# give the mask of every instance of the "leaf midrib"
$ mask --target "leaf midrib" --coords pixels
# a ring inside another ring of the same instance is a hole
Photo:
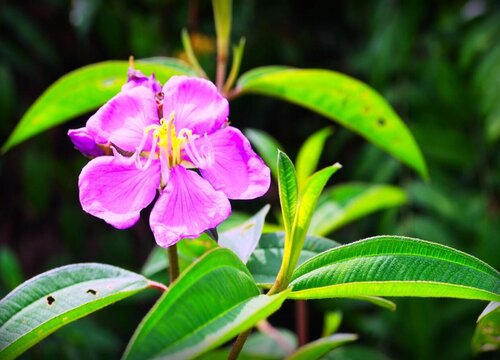
[[[342,283],[312,288],[303,289],[294,291],[292,287],[291,298],[294,298],[293,293],[297,294],[311,292],[316,292],[323,289],[347,287],[354,284],[358,285],[367,284],[365,285],[381,284],[388,285],[386,284],[399,285],[410,285],[412,286],[416,284],[414,283],[434,285],[441,287],[445,287],[460,288],[471,290],[477,292],[487,293],[495,296],[500,298],[500,295],[485,289],[477,288],[465,285],[424,280],[389,280],[385,281],[359,281],[346,283]],[[362,295],[369,297],[377,297],[380,295]],[[347,295],[344,297],[349,297],[352,295]]]

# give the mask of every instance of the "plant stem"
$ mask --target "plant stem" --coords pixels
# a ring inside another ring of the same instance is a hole
[[[296,331],[298,336],[299,346],[302,346],[306,344],[308,340],[308,313],[307,304],[305,300],[299,300],[295,302],[296,322]]]
[[[230,360],[236,360],[238,357],[243,347],[243,346],[251,332],[251,328],[246,331],[239,334],[235,342],[227,359]]]
[[[232,0],[212,0],[217,40],[217,56],[216,79],[216,85],[219,92],[222,92],[223,87],[226,74],[226,69],[228,54],[228,48],[230,43],[230,39],[232,20]]]
[[[226,49],[220,49],[218,52],[217,58],[216,79],[216,84],[218,91],[222,91],[225,79],[226,72],[227,54]]]
[[[178,260],[177,245],[175,244],[167,248],[168,249],[169,269],[170,285],[178,278],[179,274],[179,265]]]

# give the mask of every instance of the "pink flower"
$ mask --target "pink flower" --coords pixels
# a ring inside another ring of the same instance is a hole
[[[220,95],[214,85],[206,80],[181,76],[172,77],[159,93],[160,85],[151,77],[146,77],[138,72],[129,73],[129,81],[118,94],[102,107],[88,121],[84,129],[70,130],[69,134],[77,148],[86,155],[97,156],[84,167],[79,178],[80,201],[85,211],[120,229],[127,228],[135,224],[140,216],[140,211],[146,207],[159,195],[150,215],[150,225],[157,243],[163,247],[168,247],[183,238],[197,237],[206,230],[217,226],[228,217],[231,211],[229,199],[251,199],[262,195],[268,190],[270,183],[270,170],[252,149],[249,142],[239,130],[228,125],[229,106],[227,100]],[[113,155],[103,155],[95,150],[111,147]]]

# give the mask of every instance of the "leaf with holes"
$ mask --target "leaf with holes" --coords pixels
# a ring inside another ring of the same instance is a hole
[[[339,123],[349,129],[356,132],[413,168],[425,178],[428,177],[427,168],[419,147],[407,127],[393,109],[381,95],[370,87],[360,81],[343,74],[327,70],[265,67],[249,71],[241,76],[238,82],[236,91],[240,94],[253,93],[276,97],[305,107]]]
[[[310,223],[309,233],[317,235],[324,236],[351,222],[377,211],[387,208],[401,205],[407,202],[407,196],[404,190],[396,186],[358,183],[348,183],[335,186],[325,191],[320,197],[315,211]]]
[[[177,358],[181,359],[192,358],[217,347],[249,328],[279,309],[288,294],[288,291],[272,296],[261,295],[248,270],[238,257],[228,249],[218,248],[206,254],[183,273],[148,313],[137,329],[127,348],[124,359]]]
[[[63,76],[48,88],[27,111],[3,146],[2,151],[5,152],[14,146],[29,138],[87,112],[97,108],[118,93],[127,80],[127,71],[130,63],[123,61],[107,61],[86,66],[73,71]],[[159,57],[135,61],[135,68],[142,71],[147,75],[154,73],[159,81],[163,83],[174,75],[188,75],[195,76],[194,72],[188,65],[177,59]]]
[[[311,258],[295,270],[290,286],[293,290],[289,297],[297,299],[308,299],[365,296],[447,297],[496,301],[500,301],[500,273],[487,264],[472,256],[446,246],[416,239],[396,236],[378,236],[338,247]]]
[[[149,283],[147,279],[138,274],[108,265],[93,263],[83,263],[70,265],[54,269],[39,275],[20,285],[0,301],[0,359],[13,359],[61,327],[67,324],[117,301],[132,295],[147,288]]]

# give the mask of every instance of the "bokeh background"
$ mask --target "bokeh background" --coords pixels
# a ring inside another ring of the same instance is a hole
[[[382,233],[413,236],[449,245],[470,253],[499,269],[500,265],[500,2],[491,0],[450,1],[392,0],[343,1],[233,0],[233,42],[244,36],[248,39],[241,70],[272,64],[332,69],[362,79],[386,96],[413,132],[430,168],[431,181],[425,183],[414,172],[356,135],[311,112],[277,100],[248,95],[231,102],[231,121],[236,127],[263,129],[277,138],[293,157],[308,134],[331,124],[337,130],[325,148],[322,164],[340,161],[344,166],[333,182],[356,181],[397,184],[409,194],[409,204],[372,215],[330,235],[343,243]],[[179,33],[184,26],[191,31],[193,44],[203,67],[214,77],[214,28],[210,0],[133,0],[26,0],[0,1],[0,140],[3,144],[28,107],[51,83],[70,70],[98,61],[159,56],[183,56]],[[24,280],[54,267],[74,262],[103,262],[138,271],[154,245],[145,214],[134,228],[121,232],[82,212],[78,200],[77,177],[86,160],[75,150],[66,135],[67,129],[83,126],[88,114],[38,136],[0,156],[0,181],[1,297]],[[311,302],[310,337],[319,336],[324,310],[342,310],[343,316],[342,331],[361,334],[351,353],[340,352],[337,358],[387,359],[466,359],[474,357],[470,344],[476,320],[486,303],[460,300],[397,299],[398,310],[394,313],[352,300]],[[27,359],[63,358],[72,359],[118,358],[134,329],[156,296],[148,294],[112,306],[62,329],[22,356]],[[252,213],[265,203],[279,204],[273,188],[265,198],[250,203],[236,202],[234,208]],[[283,315],[270,319],[280,326],[290,326],[292,321]],[[481,359],[494,358],[492,353],[476,356]]]

